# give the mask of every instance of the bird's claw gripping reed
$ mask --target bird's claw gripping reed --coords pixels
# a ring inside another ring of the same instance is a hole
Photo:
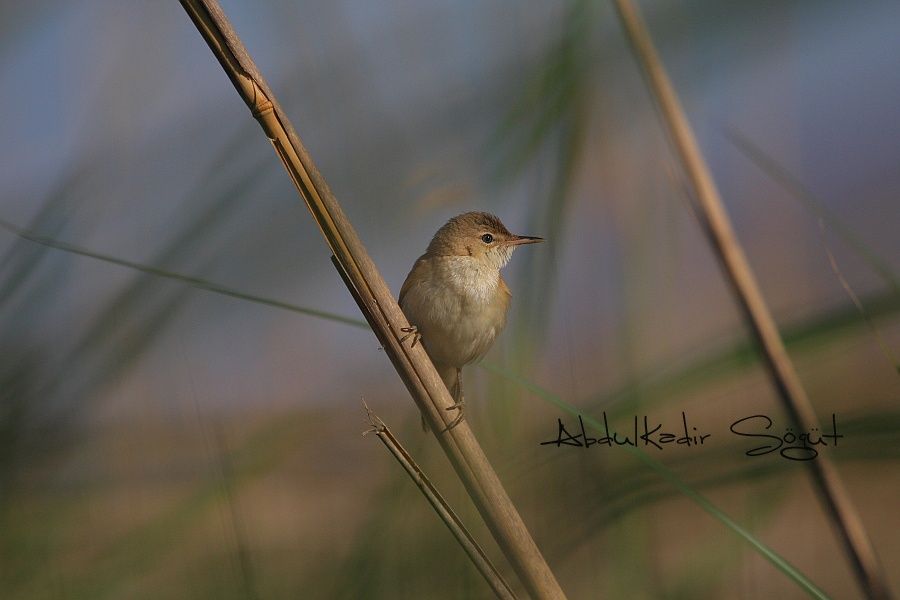
[[[421,339],[421,335],[418,331],[418,328],[414,325],[409,326],[401,328],[401,332],[407,333],[398,340],[402,343],[406,341],[406,340],[411,337],[414,339],[409,347],[414,348]]]

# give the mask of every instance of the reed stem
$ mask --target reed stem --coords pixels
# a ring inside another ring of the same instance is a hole
[[[363,433],[374,433],[391,453],[404,469],[448,528],[490,586],[497,598],[505,600],[515,600],[516,596],[456,514],[415,461],[380,418],[365,405],[371,429]]]
[[[401,344],[402,329],[409,324],[336,199],[315,165],[218,3],[214,0],[179,0],[271,142],[316,222],[334,256],[335,263],[379,341],[433,431],[440,432],[436,437],[496,541],[530,594],[536,598],[565,598],[563,592],[465,420],[448,430],[454,416],[447,411],[453,400],[421,345]]]
[[[631,0],[613,0],[629,41],[641,66],[669,137],[684,167],[693,191],[690,197],[701,226],[707,236],[731,286],[741,312],[757,343],[768,371],[784,408],[799,431],[821,430],[816,413],[801,383],[733,228],[712,176],[672,84],[658,55],[638,9]],[[888,599],[891,595],[876,554],[858,513],[833,463],[823,454],[816,459],[806,462],[821,500],[839,535],[859,583],[868,598],[879,600]]]

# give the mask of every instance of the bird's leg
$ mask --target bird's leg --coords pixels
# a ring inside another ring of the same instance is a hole
[[[463,393],[462,384],[461,368],[456,368],[456,381],[452,390],[455,403],[445,409],[448,410],[461,409],[465,402]]]
[[[408,326],[410,327],[404,327],[400,330],[406,334],[399,340],[401,344],[407,339],[411,337],[413,338],[413,340],[410,347],[413,348],[421,339],[421,335],[418,330],[417,326],[413,325]]]
[[[462,383],[461,368],[457,368],[456,371],[457,376],[453,391],[454,404],[446,408],[445,410],[458,410],[459,413],[455,419],[448,425],[444,431],[447,431],[458,425],[463,418],[464,414],[463,410],[465,402],[462,387]]]

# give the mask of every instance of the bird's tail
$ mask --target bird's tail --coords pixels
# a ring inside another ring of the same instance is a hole
[[[456,392],[459,388],[458,373],[457,368],[450,366],[438,365],[436,364],[435,366],[438,373],[450,393],[451,397],[456,398]],[[426,432],[431,431],[427,421],[423,414],[421,417],[422,430]]]

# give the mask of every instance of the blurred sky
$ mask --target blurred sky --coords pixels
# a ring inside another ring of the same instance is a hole
[[[6,111],[0,123],[0,218],[100,252],[201,276],[241,290],[352,316],[359,314],[331,266],[323,243],[263,136],[178,3],[90,1],[5,3],[0,8],[0,82]],[[505,116],[516,107],[557,40],[565,34],[566,6],[540,2],[227,2],[222,4],[395,292],[436,229],[450,216],[473,208],[494,211],[516,232],[544,235],[539,215],[552,183],[553,151],[543,150],[514,177],[498,183],[492,172],[490,150]],[[723,135],[728,127],[741,131],[789,169],[894,269],[900,268],[900,35],[900,3],[671,1],[642,3],[659,48],[701,141],[753,266],[779,321],[808,316],[849,301],[827,262],[816,220],[741,154]],[[553,252],[557,265],[540,379],[578,396],[616,383],[623,377],[620,341],[627,326],[635,370],[672,362],[698,346],[742,336],[727,290],[677,186],[667,174],[673,163],[641,79],[609,5],[595,2],[590,10],[584,150],[578,162],[561,236],[526,252]],[[191,395],[210,407],[354,402],[374,385],[388,398],[402,391],[370,333],[157,280],[144,294],[180,298],[139,360],[103,388],[104,405],[115,410],[178,410]],[[98,317],[121,319],[123,326],[144,318],[138,309],[109,317],[105,299],[142,276],[121,268],[49,250],[33,280],[0,309],[8,333],[7,348],[38,346],[52,369]],[[884,283],[830,231],[825,236],[858,294],[884,289]],[[214,206],[233,200],[225,215],[158,264],[159,252]],[[528,293],[530,272],[515,269],[520,252],[507,273],[516,299]],[[0,256],[23,250],[12,235],[0,231]],[[39,280],[48,282],[40,306],[27,299]],[[510,350],[501,345],[490,357],[502,363]],[[34,220],[52,199],[51,220]],[[591,357],[570,370],[573,353]]]

